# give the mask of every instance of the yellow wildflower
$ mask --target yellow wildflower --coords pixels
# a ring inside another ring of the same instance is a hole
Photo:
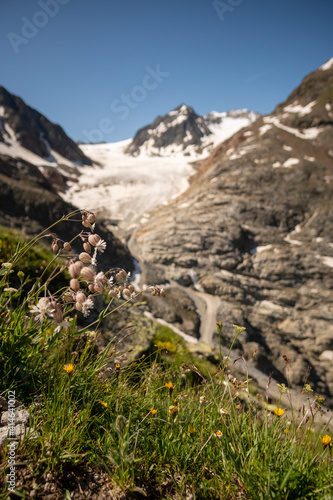
[[[167,382],[166,384],[165,382],[165,387],[169,389],[171,391],[174,387],[173,383],[171,382]]]
[[[284,414],[284,410],[280,408],[276,408],[274,411],[275,414],[279,417],[283,415]]]
[[[196,430],[197,429],[190,426],[189,431],[190,435],[193,435],[195,432]]]
[[[105,407],[106,409],[108,405],[106,402],[99,400],[99,403]]]
[[[157,413],[157,410],[152,408],[151,407],[150,412],[153,416],[154,415]]]
[[[324,435],[326,436],[323,436],[323,439],[320,435],[320,440],[321,440],[324,446],[326,446],[330,444],[332,438],[328,435]]]
[[[173,415],[178,412],[178,407],[176,406],[171,405],[170,407],[169,405],[169,412],[172,416]]]
[[[71,374],[74,368],[74,365],[70,363],[69,364],[65,364],[63,367],[64,370],[69,374]]]

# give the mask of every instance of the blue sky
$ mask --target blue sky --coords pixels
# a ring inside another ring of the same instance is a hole
[[[271,112],[301,81],[303,77],[333,56],[333,1],[328,0],[170,0],[163,2],[148,0],[112,1],[108,0],[0,0],[0,50],[1,72],[0,84],[57,123],[75,140],[101,140],[112,142],[132,137],[139,128],[153,121],[156,116],[166,113],[183,102],[193,107],[197,113],[204,114],[213,110],[226,111],[232,108],[246,108],[266,114]]]

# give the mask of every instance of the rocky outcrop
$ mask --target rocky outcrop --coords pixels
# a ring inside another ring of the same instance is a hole
[[[333,154],[332,147],[333,131],[332,112],[333,64],[327,64],[304,79],[300,86],[270,115],[259,119],[217,147],[210,157],[202,163],[187,192],[163,207],[158,208],[136,234],[136,244],[145,263],[145,282],[153,281],[153,275],[187,286],[193,284],[193,272],[204,291],[222,298],[218,319],[224,323],[223,338],[225,344],[229,346],[233,334],[232,323],[246,326],[246,335],[239,339],[241,349],[251,358],[255,345],[260,345],[255,358],[258,368],[269,375],[272,371],[276,379],[285,382],[289,370],[292,384],[301,385],[307,377],[314,388],[328,397],[333,404],[333,369],[331,361],[333,353],[333,241]],[[217,345],[218,340],[216,334],[212,336],[212,343]],[[288,367],[282,355],[289,357]]]

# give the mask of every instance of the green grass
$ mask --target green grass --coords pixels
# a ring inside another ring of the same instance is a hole
[[[14,291],[10,285],[11,275],[20,268],[20,255],[27,256],[28,242],[5,260],[15,262],[15,266],[5,265],[0,270],[0,395],[7,397],[9,390],[15,390],[19,401],[30,409],[34,435],[21,440],[16,453],[17,461],[28,465],[33,471],[35,483],[41,485],[45,472],[55,471],[64,479],[68,471],[83,470],[91,466],[107,472],[110,486],[120,488],[131,498],[134,489],[142,488],[152,498],[185,498],[192,494],[194,499],[332,499],[332,448],[329,442],[325,447],[319,436],[329,435],[326,427],[316,428],[316,421],[320,419],[322,400],[317,400],[309,391],[310,420],[300,420],[288,409],[279,417],[261,402],[248,394],[248,380],[229,381],[225,364],[213,364],[194,356],[188,349],[184,340],[167,327],[158,327],[150,349],[144,356],[129,363],[117,363],[122,354],[117,351],[118,336],[98,353],[98,329],[107,315],[118,313],[131,302],[111,299],[97,321],[84,328],[79,327],[72,303],[62,303],[63,291],[52,296],[62,308],[63,316],[69,322],[57,329],[51,313],[38,322],[30,310],[47,293],[49,282],[25,280],[25,274],[20,276],[20,286]],[[9,449],[6,444],[0,471],[2,478],[6,477]],[[29,486],[23,485],[16,490],[22,498],[29,497]],[[236,326],[235,337],[242,334],[242,329]],[[88,292],[86,283],[81,282],[82,291]],[[115,287],[120,284],[115,282],[104,286]],[[1,495],[9,497],[5,487]]]

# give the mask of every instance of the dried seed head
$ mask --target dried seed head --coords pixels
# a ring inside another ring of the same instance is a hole
[[[94,293],[95,292],[95,288],[93,284],[89,284],[88,288],[91,293]]]
[[[90,213],[87,218],[88,222],[92,224],[94,224],[96,221],[95,215],[92,213]]]
[[[69,291],[67,291],[63,296],[63,300],[66,302],[70,302],[74,300],[74,298],[73,294]]]
[[[101,239],[101,237],[97,234],[91,234],[90,236],[89,234],[88,241],[91,245],[96,246],[99,242]]]
[[[123,296],[128,297],[132,296],[131,295],[131,293],[128,288],[125,288],[122,293],[123,293]]]
[[[82,252],[81,254],[80,252],[79,259],[80,261],[87,264],[90,264],[92,259],[90,255],[88,253],[84,252]]]
[[[61,304],[57,304],[57,306],[54,312],[53,313],[53,320],[58,324],[62,323],[63,321],[63,314],[62,309],[60,305]]]
[[[90,246],[89,242],[85,241],[87,242],[83,243],[83,249],[86,251],[84,252],[90,253],[91,251],[91,244]]]
[[[76,265],[76,263],[69,265],[68,271],[71,277],[74,278],[78,278],[80,273],[80,269]]]
[[[131,294],[132,293],[135,291],[135,290],[133,286],[134,285],[129,284],[131,285],[127,285],[129,286],[127,287]]]
[[[105,289],[104,288],[103,284],[99,281],[97,281],[94,285],[94,287],[95,291],[99,293],[103,293]]]
[[[91,225],[87,220],[83,220],[82,223],[83,226],[87,228],[91,228]]]
[[[117,296],[117,292],[113,289],[109,291],[108,294],[110,297],[116,298]]]
[[[80,261],[76,261],[74,264],[79,271],[79,273],[84,266],[84,264]]]
[[[76,302],[74,308],[75,306],[75,308],[77,311],[82,312],[82,303],[80,302]]]
[[[95,273],[90,269],[86,267],[85,267],[81,269],[81,274],[80,272],[81,277],[87,281],[93,282],[95,277]]]
[[[58,240],[53,240],[51,245],[52,247],[52,251],[55,253],[57,253],[60,248],[60,246],[58,244]]]
[[[80,289],[80,284],[78,280],[79,279],[74,278],[70,280],[70,288],[76,292]]]
[[[76,294],[76,302],[78,302],[82,303],[86,300],[86,296],[84,292],[81,291]]]
[[[64,245],[63,244],[65,250],[69,252],[73,249],[72,248],[69,242],[65,242]]]

